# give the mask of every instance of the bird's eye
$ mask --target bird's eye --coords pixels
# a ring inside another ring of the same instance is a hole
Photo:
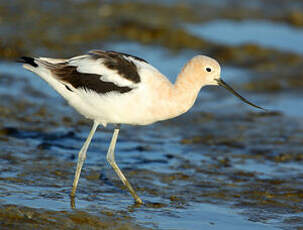
[[[213,70],[211,68],[207,67],[206,70],[207,72],[211,72]]]

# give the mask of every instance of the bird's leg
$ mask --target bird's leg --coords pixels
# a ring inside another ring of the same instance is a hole
[[[120,125],[117,125],[114,130],[114,131],[109,148],[106,156],[107,160],[114,170],[120,179],[127,188],[135,200],[135,202],[141,204],[143,203],[139,196],[136,193],[122,172],[119,168],[115,161],[114,151],[120,127]]]
[[[94,121],[93,127],[92,128],[88,136],[79,153],[78,156],[77,168],[75,174],[72,190],[70,196],[74,198],[75,194],[77,187],[81,171],[82,167],[86,157],[86,153],[89,145],[94,134],[99,124],[98,122]]]

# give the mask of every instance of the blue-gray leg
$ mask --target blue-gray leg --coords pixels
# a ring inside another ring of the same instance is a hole
[[[98,122],[94,122],[93,126],[87,138],[78,155],[77,169],[76,170],[73,185],[72,190],[70,196],[74,198],[75,194],[77,187],[81,171],[83,164],[86,158],[86,153],[93,136],[99,124]]]
[[[122,172],[119,168],[115,161],[114,151],[120,127],[121,126],[117,125],[114,130],[114,131],[109,148],[106,156],[107,160],[114,170],[120,179],[127,188],[135,200],[135,202],[141,204],[143,203],[139,196],[136,193]]]

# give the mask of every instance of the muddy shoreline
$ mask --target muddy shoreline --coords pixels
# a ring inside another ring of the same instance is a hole
[[[243,2],[228,0],[220,5],[208,1],[198,4],[194,1],[184,4],[169,1],[165,3],[129,2],[101,3],[95,0],[50,2],[43,4],[36,0],[0,1],[0,32],[5,35],[0,40],[0,229],[7,229],[174,229],[195,229],[201,226],[206,229],[302,229],[303,223],[303,132],[302,73],[303,59],[302,53],[277,47],[269,47],[255,40],[244,44],[239,42],[232,45],[223,42],[211,41],[202,35],[193,33],[187,26],[197,25],[196,31],[205,29],[208,22],[215,20],[227,22],[270,22],[274,29],[288,27],[301,34],[303,5],[300,1],[257,1]],[[69,195],[75,170],[77,154],[89,131],[92,122],[80,116],[43,81],[25,70],[15,60],[18,56],[35,55],[58,57],[69,57],[94,48],[111,49],[142,56],[158,68],[172,81],[187,60],[198,53],[210,55],[218,59],[223,66],[224,79],[256,104],[264,106],[269,111],[263,112],[246,106],[222,89],[211,87],[203,89],[192,110],[180,117],[145,127],[122,126],[117,148],[117,162],[146,204],[135,206],[132,199],[106,162],[105,155],[113,127],[100,128],[90,146],[77,193],[75,209],[71,208]]]

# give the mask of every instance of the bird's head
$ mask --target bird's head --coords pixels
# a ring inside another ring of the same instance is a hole
[[[214,59],[207,56],[200,55],[195,57],[191,60],[194,67],[196,73],[198,73],[199,77],[203,82],[203,86],[210,85],[214,85],[221,86],[223,87],[236,96],[241,100],[246,103],[250,105],[259,109],[266,110],[250,102],[239,94],[225,82],[221,79],[221,68],[219,63]]]

